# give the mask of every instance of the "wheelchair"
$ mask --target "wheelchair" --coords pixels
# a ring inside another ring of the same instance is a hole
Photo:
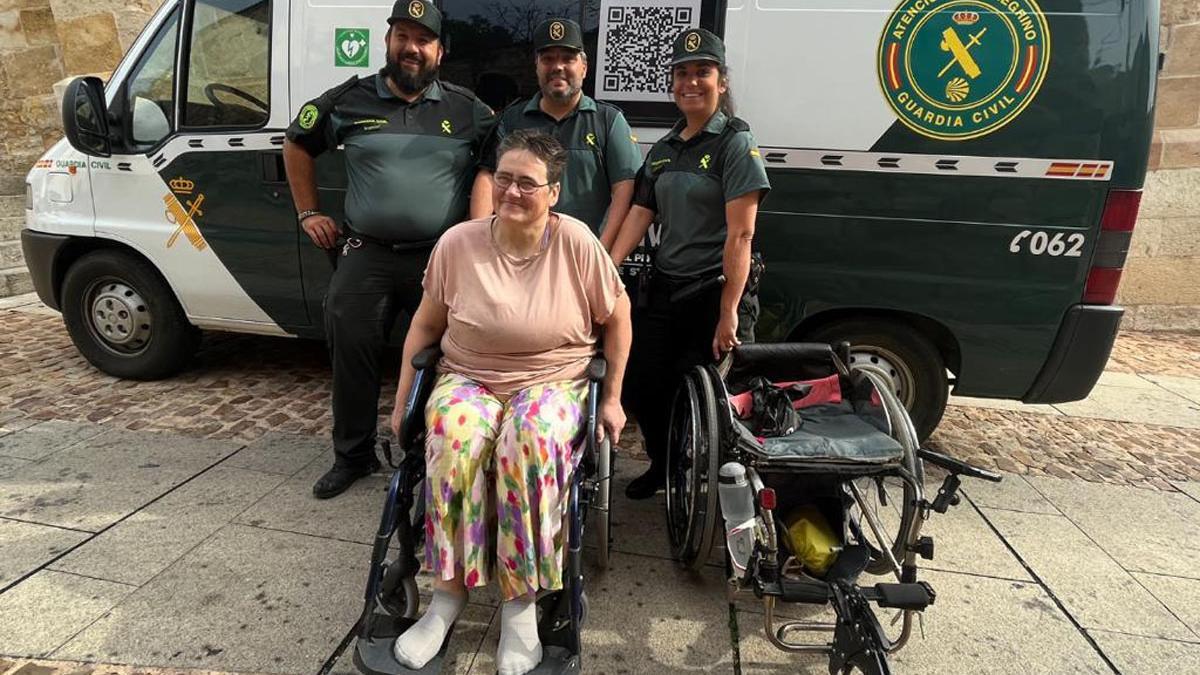
[[[781,343],[741,345],[717,365],[698,366],[687,373],[671,404],[666,506],[673,557],[683,566],[696,569],[709,562],[712,546],[724,534],[729,598],[752,592],[764,605],[764,628],[769,641],[786,652],[828,655],[830,674],[857,672],[873,675],[890,674],[887,657],[908,643],[915,619],[937,598],[933,587],[917,578],[917,558],[933,558],[933,540],[919,533],[930,512],[942,513],[959,502],[958,490],[962,475],[997,482],[999,475],[920,447],[917,433],[885,373],[867,363],[848,368],[850,344]],[[798,429],[773,437],[757,437],[737,415],[757,377],[773,383],[824,385],[830,396],[798,411]],[[824,520],[833,562],[819,573],[804,563],[799,549],[811,550],[790,536],[784,516],[799,509],[815,510]],[[837,622],[781,621],[775,617],[778,603],[832,605]],[[942,468],[948,473],[931,502],[925,494],[924,461]],[[888,632],[877,618],[873,606],[898,613]],[[740,512],[751,516],[741,523],[723,522],[740,495]],[[862,574],[893,575],[891,583],[860,584]],[[746,495],[729,486],[743,469]],[[799,638],[801,634],[825,633],[829,639],[814,641]]]
[[[410,395],[405,404],[398,457],[394,463],[389,445],[384,445],[385,455],[394,468],[372,551],[363,609],[355,628],[354,664],[366,675],[392,675],[441,672],[453,629],[433,659],[419,672],[403,666],[394,657],[394,641],[416,621],[420,602],[416,579],[423,557],[425,509],[424,409],[436,379],[435,367],[442,353],[434,346],[419,352],[411,361],[416,372]],[[587,367],[588,390],[582,455],[567,493],[567,544],[564,557],[563,589],[540,594],[537,599],[539,636],[543,646],[543,660],[533,672],[540,675],[570,675],[581,671],[581,629],[589,609],[582,572],[585,529],[595,531],[595,566],[606,570],[611,550],[610,490],[613,456],[608,440],[596,443],[597,408],[607,365],[603,357],[594,357]]]

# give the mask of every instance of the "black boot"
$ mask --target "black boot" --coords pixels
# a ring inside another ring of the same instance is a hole
[[[662,467],[652,462],[650,468],[644,473],[630,481],[625,490],[626,497],[632,500],[642,500],[649,499],[665,488],[665,473]]]
[[[381,465],[373,456],[369,461],[352,465],[337,464],[316,481],[313,487],[313,494],[318,499],[327,499],[339,495],[350,487],[357,480],[378,471]]]

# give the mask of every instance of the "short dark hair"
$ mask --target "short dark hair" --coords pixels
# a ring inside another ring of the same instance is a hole
[[[523,150],[529,152],[544,162],[547,168],[547,182],[552,183],[559,183],[566,164],[567,152],[560,142],[552,135],[541,131],[530,129],[521,129],[513,132],[505,137],[499,145],[497,153],[497,161],[508,152],[516,150]]]

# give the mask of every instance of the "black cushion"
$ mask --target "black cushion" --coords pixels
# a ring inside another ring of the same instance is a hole
[[[748,390],[750,380],[759,375],[778,382],[819,379],[836,373],[833,348],[826,343],[754,343],[736,346],[732,353],[732,364],[725,381],[731,394],[739,394]]]

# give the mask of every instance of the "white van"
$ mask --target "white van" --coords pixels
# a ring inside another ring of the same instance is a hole
[[[761,339],[848,339],[893,380],[923,434],[934,428],[946,403],[948,368],[957,394],[1051,402],[1085,397],[1107,359],[1122,311],[1112,303],[1133,226],[1149,150],[1158,52],[1158,2],[1153,0],[530,0],[518,4],[471,0],[441,0],[449,46],[441,77],[473,89],[496,109],[536,88],[529,31],[546,15],[563,11],[582,24],[591,62],[585,92],[621,106],[644,145],[658,138],[678,115],[666,92],[669,41],[686,28],[701,26],[725,36],[733,95],[758,142],[774,187],[760,213],[757,240],[769,266],[762,287]],[[389,0],[166,0],[108,80],[77,79],[63,97],[66,139],[48,151],[29,174],[25,254],[40,298],[60,310],[77,348],[99,369],[125,378],[161,378],[182,368],[196,346],[198,328],[320,338],[330,260],[297,227],[280,154],[284,130],[303,102],[353,75],[369,75],[382,67]],[[318,159],[323,211],[339,216],[346,178],[340,152]]]

